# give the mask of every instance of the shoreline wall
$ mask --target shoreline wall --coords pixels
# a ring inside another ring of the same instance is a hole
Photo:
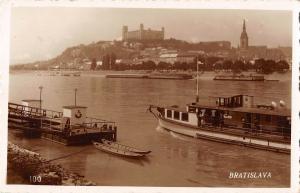
[[[41,155],[37,153],[27,150],[16,145],[8,141],[8,150],[7,163],[7,167],[15,172],[24,178],[24,180],[28,182],[28,184],[43,185],[55,185],[78,186],[95,186],[96,183],[85,179],[84,176],[74,173],[68,171],[61,166],[57,164],[53,164],[45,159],[41,157]]]

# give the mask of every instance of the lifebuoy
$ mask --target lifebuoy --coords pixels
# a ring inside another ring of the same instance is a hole
[[[79,119],[80,118],[82,117],[82,114],[79,109],[75,114],[75,117]]]

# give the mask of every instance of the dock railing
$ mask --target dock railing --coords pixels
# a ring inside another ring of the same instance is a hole
[[[86,117],[86,120],[82,125],[88,129],[99,129],[101,131],[111,131],[116,129],[116,125],[115,122],[111,121],[109,121],[102,119],[95,118],[91,117]]]
[[[61,118],[63,114],[62,112],[45,109],[41,109],[37,107],[32,107],[18,104],[14,103],[8,103],[8,110],[9,116],[11,115],[15,115],[20,116],[34,118],[48,118],[50,119]]]

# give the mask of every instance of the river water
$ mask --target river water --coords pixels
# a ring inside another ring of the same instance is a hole
[[[83,148],[88,148],[81,153],[55,162],[70,170],[81,174],[100,185],[111,186],[152,186],[225,187],[288,187],[290,183],[290,155],[225,144],[186,137],[176,134],[167,132],[157,126],[157,120],[146,110],[149,104],[182,105],[194,101],[196,84],[194,80],[162,80],[140,79],[106,79],[102,73],[89,73],[83,74],[79,77],[49,76],[44,72],[41,76],[34,72],[10,73],[9,102],[21,103],[21,99],[39,99],[39,86],[43,86],[42,94],[43,108],[62,111],[62,106],[74,104],[74,88],[78,88],[77,97],[77,104],[87,106],[88,116],[101,118],[118,122],[118,142],[125,144],[151,150],[151,154],[145,160],[133,160],[114,156],[95,149],[92,145],[84,146],[65,146],[42,139],[26,139],[16,131],[9,131],[9,140],[23,147],[36,151],[46,158],[50,159],[81,150]],[[268,104],[272,101],[284,100],[289,108],[291,95],[290,74],[277,74],[275,78],[281,80],[277,82],[250,82],[212,81],[210,75],[203,74],[200,79],[200,102],[207,102],[210,96],[246,94],[255,96],[255,101],[260,104]],[[271,178],[263,179],[229,179],[229,172],[271,172]]]

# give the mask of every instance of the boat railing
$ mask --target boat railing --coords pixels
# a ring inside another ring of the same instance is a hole
[[[102,119],[91,117],[86,117],[85,121],[86,123],[101,122],[115,123],[115,122]]]
[[[98,122],[93,122],[78,124],[70,124],[70,128],[73,129],[85,129],[85,131],[94,130],[95,132],[95,130],[103,132],[104,131],[115,131],[116,129],[115,124],[114,122],[104,121],[96,121]],[[54,119],[41,119],[41,127],[42,129],[46,129],[50,131],[60,131],[64,130],[64,125]]]
[[[218,124],[209,122],[204,124],[203,126],[211,126],[218,129],[221,129],[222,131],[229,130],[243,131],[249,134],[257,136],[261,135],[261,136],[265,135],[276,136],[283,139],[290,139],[291,137],[291,127],[287,126],[281,126],[267,125],[247,122],[241,123],[243,122],[234,121],[230,121],[230,123],[225,123],[221,124],[221,123]]]
[[[49,131],[62,131],[62,124],[59,122],[52,120],[54,119],[49,119],[47,120],[41,119],[41,129],[47,129]]]

